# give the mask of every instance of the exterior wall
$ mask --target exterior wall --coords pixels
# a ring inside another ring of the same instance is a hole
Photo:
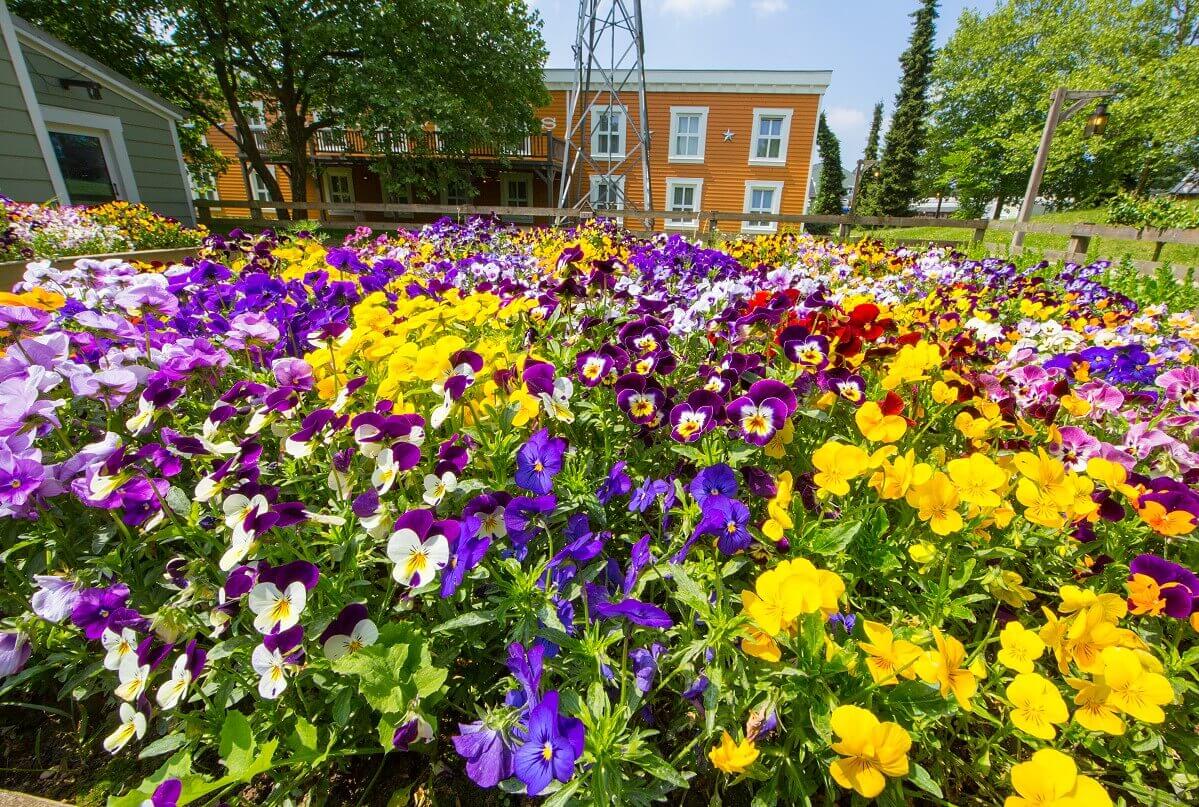
[[[827,85],[828,73],[791,72],[780,76],[751,71],[700,71],[688,77],[685,71],[660,71],[661,82],[650,78],[647,103],[651,135],[650,166],[653,210],[670,208],[669,184],[672,179],[702,182],[696,207],[700,210],[747,213],[747,182],[771,183],[776,190],[778,213],[801,214],[805,211],[822,90]],[[525,173],[531,178],[531,206],[554,207],[558,201],[534,166],[515,163],[509,167],[487,166],[473,202],[481,206],[502,206],[501,173]],[[702,160],[670,157],[673,108],[706,108]],[[777,164],[762,164],[751,155],[755,145],[755,109],[790,115],[784,158]],[[232,167],[217,179],[218,193],[222,199],[247,199],[246,185],[232,140],[212,128],[207,139],[230,158]],[[538,118],[555,120],[551,134],[560,140],[567,135],[566,119],[567,93],[557,71],[547,71],[551,102],[536,112]],[[355,202],[370,203],[384,199],[379,178],[369,169],[369,156],[349,160],[354,166]],[[625,197],[632,206],[643,207],[640,155],[632,155],[617,171],[625,176]],[[635,98],[626,99],[631,119],[625,123],[625,151],[630,154],[630,133],[640,126]],[[591,178],[582,175],[571,192],[575,201],[591,193]],[[743,226],[740,221],[720,221],[722,231],[739,231]],[[318,165],[347,165],[345,157],[318,159]],[[292,196],[281,168],[277,171],[287,201]],[[324,198],[310,180],[308,199]],[[441,199],[416,196],[412,202],[439,204]],[[660,230],[672,228],[659,216],[655,223]],[[590,149],[591,124],[587,121],[585,142]],[[228,215],[241,215],[249,211],[229,208]]]
[[[15,40],[8,22],[7,8],[0,6],[0,25],[5,36],[0,36],[0,156],[0,193],[18,201],[42,202],[53,198],[56,194],[19,82],[12,55],[9,50],[9,39]]]
[[[173,132],[174,122],[148,109],[107,86],[103,87],[101,100],[91,100],[83,89],[63,89],[58,82],[62,78],[86,80],[90,78],[30,47],[24,47],[25,58],[39,103],[44,107],[53,107],[92,114],[119,118],[139,201],[159,213],[186,221],[191,221],[190,189],[181,169]]]
[[[821,95],[813,93],[794,94],[711,92],[650,92],[646,96],[651,136],[650,167],[653,210],[664,210],[668,208],[667,179],[695,179],[703,182],[698,209],[744,212],[746,182],[752,180],[783,182],[779,213],[803,214]],[[792,110],[785,164],[780,166],[751,165],[750,155],[754,142],[754,109],[785,109]],[[703,163],[671,161],[670,157],[671,107],[707,107]],[[632,205],[643,207],[640,155],[631,157],[618,172],[625,175],[625,195]],[[555,134],[566,135],[566,91],[553,90],[551,104],[537,114],[556,119]],[[630,98],[630,120],[626,126],[626,154],[630,151],[631,133],[639,124],[638,110]],[[582,177],[583,186],[571,189],[576,199],[590,192],[590,180]],[[721,230],[740,230],[740,222],[721,222]],[[724,141],[725,131],[733,132],[732,140]],[[590,146],[590,121],[585,125]]]

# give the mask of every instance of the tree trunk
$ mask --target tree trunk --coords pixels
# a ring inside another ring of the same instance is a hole
[[[1134,192],[1135,196],[1143,196],[1145,192],[1152,173],[1151,161],[1147,158],[1139,174],[1136,186]]]
[[[937,204],[936,208],[935,217],[941,217],[942,205],[943,197],[941,193],[937,193]]]
[[[991,218],[994,220],[1000,219],[1001,214],[1006,198],[1004,194],[999,194],[996,198],[996,204]]]

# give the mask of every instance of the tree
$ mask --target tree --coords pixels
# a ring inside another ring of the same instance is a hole
[[[117,21],[101,39],[132,32],[137,44],[128,50],[152,53],[146,69],[138,68],[138,53],[124,54],[112,67],[137,67],[129,73],[229,137],[277,202],[283,199],[281,187],[267,163],[282,163],[297,201],[307,200],[307,181],[312,175],[311,143],[321,130],[339,128],[388,129],[392,138],[413,144],[412,163],[432,160],[427,128],[437,125],[438,155],[463,155],[480,142],[513,148],[536,129],[532,111],[546,99],[541,70],[546,55],[539,19],[522,0],[217,0],[83,0],[109,9]],[[85,36],[81,24],[60,13],[56,31],[66,31],[68,41],[90,43],[92,56],[105,58],[96,36]],[[262,100],[269,125],[264,139],[254,128],[251,103]],[[194,68],[195,73],[181,76],[157,68],[174,60]],[[65,0],[21,0],[28,5],[62,8]],[[86,24],[105,30],[108,22],[90,21]]]
[[[875,105],[863,155],[863,161],[877,161],[879,157],[879,145],[884,109],[884,104],[881,100]],[[877,166],[867,168],[863,165],[857,177],[857,190],[854,201],[854,208],[860,208],[863,200],[872,196],[874,179],[879,172]]]
[[[1199,3],[1183,0],[1091,0],[1007,0],[992,13],[963,12],[952,35],[935,62],[929,154],[938,153],[932,171],[958,195],[964,215],[978,215],[989,200],[1013,201],[1023,194],[1042,131],[1052,91],[1061,85],[1074,89],[1114,89],[1117,95],[1108,101],[1111,121],[1103,138],[1084,138],[1085,112],[1057,127],[1041,192],[1061,204],[1089,205],[1121,189],[1143,191],[1163,182],[1194,157],[1199,135],[1199,31]]]
[[[820,169],[817,192],[811,210],[814,215],[838,215],[842,214],[843,169],[841,161],[839,140],[828,125],[825,114],[821,113],[818,120],[817,145],[820,161]],[[825,225],[809,225],[807,229],[814,233],[827,233],[831,229]]]
[[[881,164],[881,176],[872,199],[872,208],[885,215],[902,215],[908,212],[919,191],[918,182],[920,156],[925,144],[928,97],[934,53],[935,21],[937,17],[937,0],[923,0],[920,8],[913,14],[914,24],[908,47],[900,59],[902,74],[890,127],[886,136]]]

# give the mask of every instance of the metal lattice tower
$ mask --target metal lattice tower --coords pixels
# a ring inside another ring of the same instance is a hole
[[[580,0],[577,33],[574,47],[575,65],[574,85],[567,99],[566,126],[559,190],[559,207],[653,210],[649,166],[650,133],[648,127],[645,88],[644,41],[640,0]],[[606,137],[605,124],[614,129],[617,115],[624,132],[624,154],[593,154],[592,147],[597,126],[601,137]],[[640,162],[642,206],[629,203],[626,182],[633,180],[629,169]],[[598,204],[592,204],[592,182],[602,187]],[[635,99],[637,110],[636,127],[629,112],[629,103]]]

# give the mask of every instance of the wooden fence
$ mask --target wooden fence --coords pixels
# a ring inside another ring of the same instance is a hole
[[[314,221],[326,226],[353,228],[363,225],[372,229],[408,229],[424,226],[415,218],[447,216],[461,220],[473,215],[493,215],[511,223],[529,225],[588,220],[600,216],[618,219],[634,230],[639,224],[647,231],[659,220],[666,222],[667,229],[708,236],[718,231],[721,223],[765,223],[837,227],[837,238],[848,239],[853,228],[901,229],[931,227],[969,231],[971,244],[983,244],[989,231],[1007,235],[1016,231],[1068,237],[1067,250],[1045,250],[1044,257],[1079,262],[1087,261],[1092,237],[1154,244],[1152,260],[1131,260],[1132,266],[1143,272],[1154,272],[1163,265],[1159,260],[1165,244],[1199,245],[1199,229],[1164,229],[1088,224],[1068,224],[1022,223],[1012,220],[846,215],[810,215],[749,213],[738,211],[607,210],[598,212],[572,208],[492,206],[453,206],[422,204],[358,203],[348,205],[317,202],[279,202],[248,200],[195,201],[200,222],[212,228],[263,227],[285,214],[288,218]],[[966,241],[948,241],[941,244],[962,245]],[[912,239],[907,243],[929,243],[924,239]],[[1007,249],[1005,244],[996,244],[997,250]],[[266,217],[266,211],[273,211],[273,218]]]

